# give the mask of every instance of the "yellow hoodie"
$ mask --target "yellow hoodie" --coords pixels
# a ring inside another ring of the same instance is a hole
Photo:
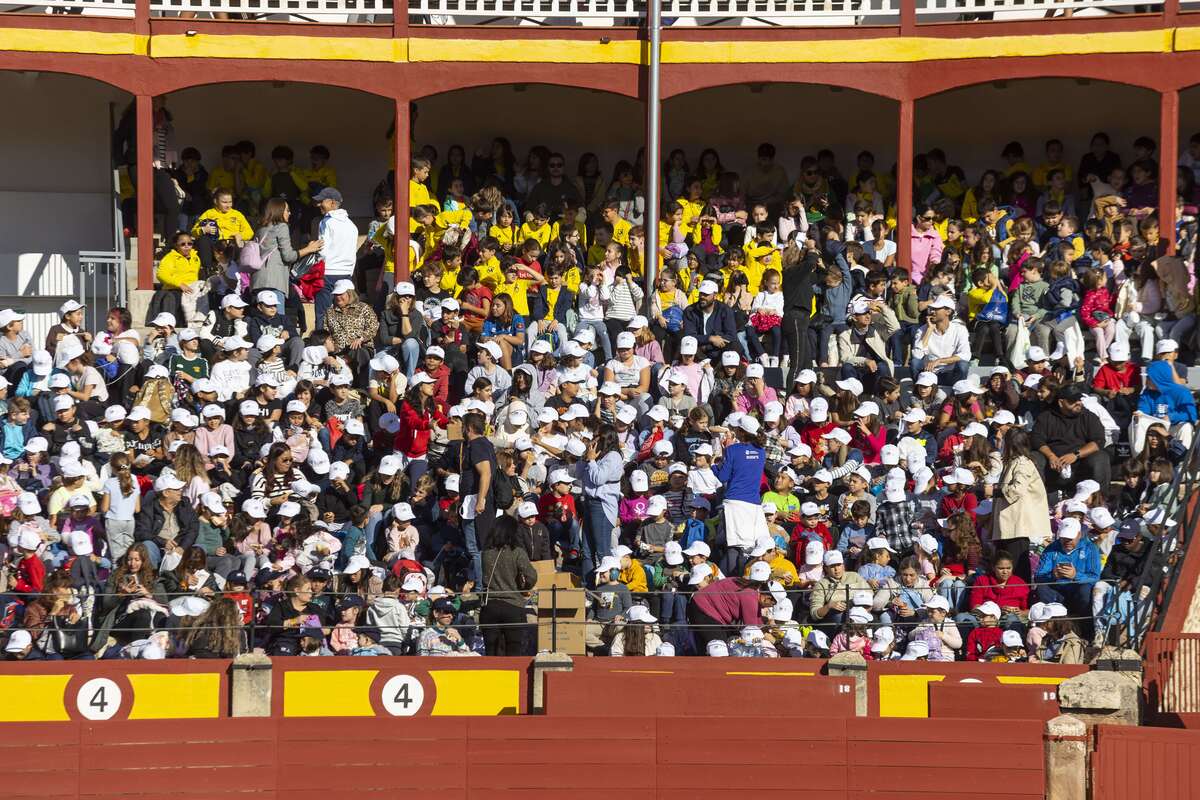
[[[201,223],[207,220],[216,220],[220,240],[233,239],[235,235],[240,235],[243,241],[249,241],[253,236],[253,230],[243,214],[235,209],[231,209],[227,212],[222,212],[214,208],[210,208],[200,215],[192,230],[192,236],[202,236]]]

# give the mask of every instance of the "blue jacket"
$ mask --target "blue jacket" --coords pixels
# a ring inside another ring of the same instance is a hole
[[[24,425],[19,426],[6,419],[0,429],[0,452],[6,457],[15,461],[24,453],[25,443],[38,435],[32,420],[28,420]]]
[[[1169,419],[1172,424],[1197,421],[1197,410],[1193,396],[1188,388],[1175,382],[1171,363],[1156,359],[1148,365],[1146,386],[1139,397],[1138,410],[1145,414],[1156,417]]]
[[[1076,547],[1069,554],[1063,551],[1061,541],[1057,539],[1042,553],[1035,579],[1038,582],[1060,582],[1061,579],[1052,577],[1053,569],[1059,564],[1068,563],[1075,567],[1076,575],[1072,582],[1091,583],[1098,581],[1101,571],[1101,558],[1099,550],[1093,542],[1081,534]]]
[[[575,295],[562,284],[553,311],[553,317],[556,322],[566,325],[568,320],[567,315],[568,311],[574,307],[575,301]],[[529,322],[545,319],[548,309],[548,297],[546,287],[542,285],[535,296],[531,298]]]
[[[725,449],[722,461],[715,470],[716,477],[725,487],[724,499],[757,504],[761,503],[760,488],[766,462],[765,450],[754,445],[743,443],[737,443]]]

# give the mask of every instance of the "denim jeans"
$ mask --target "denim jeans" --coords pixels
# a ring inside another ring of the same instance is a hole
[[[608,517],[603,505],[600,501],[588,498],[586,502],[585,517],[585,534],[582,540],[582,568],[587,570],[586,578],[593,572],[602,558],[611,554],[612,544],[612,531],[616,526],[616,520]]]
[[[421,354],[421,345],[415,338],[407,338],[402,343],[400,347],[400,360],[407,379],[411,381],[419,362]]]
[[[581,526],[579,520],[573,517],[565,522],[558,520],[551,520],[547,522],[547,529],[552,541],[559,545],[565,553],[570,550],[580,550],[581,544]]]
[[[967,361],[960,360],[951,365],[938,367],[934,371],[938,379],[938,384],[945,387],[953,385],[956,381],[966,379],[969,371],[969,365]],[[911,371],[913,375],[917,375],[921,372],[926,370],[925,365],[927,361],[931,360],[928,356],[924,357],[912,356],[911,361]]]
[[[327,275],[324,280],[324,285],[316,294],[314,301],[315,309],[315,329],[322,329],[325,315],[332,304],[332,290],[337,281],[349,276],[329,276]]]
[[[472,561],[472,571],[471,578],[478,587],[484,588],[481,557],[481,550],[477,538],[476,519],[469,520],[465,519],[462,522],[462,528],[466,550]]]

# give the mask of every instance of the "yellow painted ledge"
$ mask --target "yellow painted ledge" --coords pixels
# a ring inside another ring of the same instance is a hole
[[[283,715],[289,717],[373,716],[375,712],[371,704],[370,693],[372,682],[378,674],[378,670],[347,670],[321,671],[296,670],[285,672],[283,682]]]
[[[51,29],[0,28],[0,51],[42,52],[59,53],[113,55],[147,55],[149,37],[135,34]]]
[[[133,691],[133,703],[128,719],[162,719],[215,718],[220,716],[220,701],[221,675],[213,673],[151,674],[131,674],[127,676]]]
[[[391,63],[406,61],[408,56],[408,41],[403,39],[341,37],[297,36],[288,35],[268,36],[230,34],[199,34],[192,36],[171,34],[152,37],[150,53],[155,58],[203,58],[358,61]]]
[[[0,705],[0,722],[26,722],[65,721],[70,719],[64,703],[64,693],[71,678],[69,674],[55,675],[0,675],[0,697],[4,698]]]
[[[928,692],[928,684],[932,682],[940,682],[945,679],[945,675],[914,674],[912,675],[880,675],[878,686],[879,698],[878,705],[880,717],[910,717],[923,718],[929,716]]]
[[[520,713],[520,673],[516,670],[430,670],[429,675],[435,686],[435,702],[430,712],[431,716],[490,716]]]
[[[132,34],[46,29],[0,28],[0,51],[118,55],[149,55],[155,58],[207,58],[373,62],[378,63],[535,63],[640,65],[646,63],[645,42],[627,40],[609,42],[547,39],[494,40],[413,38],[403,39],[282,35],[199,34],[192,36],[173,34],[150,37]],[[1093,34],[1054,34],[1027,36],[983,36],[974,38],[892,37],[859,40],[666,42],[663,46],[664,64],[721,63],[910,63],[926,61],[1069,55],[1136,53],[1164,53],[1200,50],[1200,27]]]

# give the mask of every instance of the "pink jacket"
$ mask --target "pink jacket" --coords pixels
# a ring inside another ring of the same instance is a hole
[[[1102,323],[1093,315],[1098,311],[1107,313],[1111,316],[1113,312],[1113,300],[1110,293],[1106,287],[1102,286],[1097,289],[1085,292],[1083,297],[1080,316],[1083,321],[1088,328],[1093,328]]]
[[[940,263],[943,252],[943,243],[936,229],[931,228],[928,232],[921,232],[913,225],[911,229],[911,277],[913,284],[919,284],[924,276],[928,266]]]

